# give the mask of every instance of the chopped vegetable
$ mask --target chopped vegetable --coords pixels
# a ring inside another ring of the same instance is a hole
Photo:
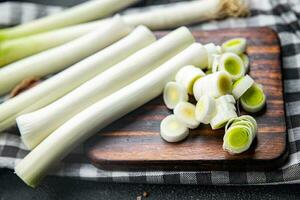
[[[29,186],[34,187],[38,185],[41,180],[53,166],[53,165],[61,160],[77,146],[99,130],[121,117],[142,105],[161,94],[166,83],[172,80],[177,72],[182,66],[189,65],[193,65],[197,66],[203,64],[198,62],[198,58],[204,53],[200,44],[194,44],[189,47],[159,67],[138,80],[99,101],[73,117],[68,121],[57,129],[15,166],[15,173]]]
[[[257,129],[257,125],[256,120],[252,117],[248,115],[244,115],[236,118],[231,119],[226,125],[225,130],[225,134],[223,140],[223,149],[228,151],[229,153],[234,154],[238,154],[243,152],[249,149],[250,146],[256,135]]]
[[[225,53],[221,56],[220,61],[219,70],[222,71],[224,71],[230,74],[231,78],[234,80],[236,80],[240,78],[245,75],[245,69],[244,64],[240,57],[237,55],[233,53]]]
[[[204,76],[205,76],[205,74],[201,69],[194,66],[189,65],[184,67],[178,71],[175,78],[176,82],[177,82],[184,86],[188,93],[192,95],[193,93],[193,86],[195,82],[195,81]]]
[[[204,46],[207,52],[207,67],[208,69],[212,69],[213,64],[214,60],[214,56],[216,55],[220,55],[222,52],[220,48],[218,48],[218,46],[213,43],[207,43],[209,44],[205,44]]]
[[[240,54],[244,53],[246,49],[247,43],[246,39],[244,38],[233,38],[235,39],[231,39],[223,43],[222,46],[223,51],[227,52],[231,52],[239,55]]]
[[[221,55],[217,54],[213,54],[212,57],[212,73],[213,73],[217,72],[220,64],[220,61]]]
[[[252,113],[258,112],[258,111],[262,110],[265,105],[266,101],[266,97],[261,86],[255,83],[241,96],[240,100],[242,106],[245,111]]]
[[[194,85],[193,89],[193,93],[197,101],[198,100],[199,100],[202,95],[208,95],[215,98],[219,97],[228,93],[231,91],[232,82],[230,77],[227,72],[220,71],[215,73],[207,75],[197,80]]]
[[[180,102],[185,101],[183,102],[188,101],[188,94],[185,88],[180,84],[176,82],[171,82],[167,83],[164,89],[163,96],[164,102],[166,106],[170,109],[174,109],[176,105]]]
[[[211,126],[213,130],[218,129],[224,127],[229,120],[238,116],[237,115],[234,111],[221,110],[219,110],[223,108],[221,108],[217,106],[217,113],[212,119],[210,123]]]
[[[83,84],[71,92],[56,101],[37,111],[23,115],[17,118],[17,123],[24,143],[31,149],[37,145],[57,128],[71,118],[89,106],[100,100],[139,78],[174,56],[194,42],[194,38],[188,28],[182,27],[170,33],[156,42],[144,48],[117,64]]]
[[[215,100],[211,97],[207,95],[203,95],[199,100],[196,105],[195,116],[196,114],[196,120],[200,122],[205,124],[209,124],[211,121],[211,120],[216,113],[216,105]]]
[[[234,82],[233,86],[232,93],[235,99],[239,99],[254,83],[254,80],[248,75],[247,75],[243,77]]]
[[[189,132],[189,130],[184,123],[177,119],[178,118],[174,115],[170,115],[165,118],[162,121],[160,125],[160,134],[162,138],[168,142],[178,142],[184,139],[188,136]]]
[[[188,102],[181,102],[177,104],[174,110],[174,113],[178,120],[185,124],[188,128],[193,129],[197,128],[200,124],[200,122],[196,120],[195,112],[196,106]]]
[[[90,33],[70,42],[58,47],[40,53],[30,57],[11,64],[5,67],[0,69],[0,94],[3,94],[7,92],[24,79],[30,76],[34,76],[39,77],[54,73],[66,68],[73,64],[94,53],[106,47],[125,36],[131,31],[131,28],[124,23],[119,17],[115,17],[113,21],[109,23],[104,27],[100,27]]]
[[[96,0],[92,1],[89,1],[74,7],[53,15],[48,16],[25,24],[10,28],[0,30],[0,40],[5,40],[17,38],[35,34],[73,25],[82,23],[105,17],[130,5],[138,1],[138,0]]]
[[[223,101],[233,104],[237,103],[236,102],[235,98],[231,95],[227,94],[228,95],[224,95],[218,98],[217,100],[219,101]]]
[[[244,64],[246,74],[247,73],[249,72],[249,66],[250,68],[249,64],[250,65],[249,57],[245,54],[244,53],[239,55],[243,62]]]

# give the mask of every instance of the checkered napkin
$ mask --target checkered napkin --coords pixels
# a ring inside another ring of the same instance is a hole
[[[284,88],[286,104],[286,118],[288,129],[289,152],[290,152],[288,161],[282,168],[272,171],[258,172],[254,171],[240,172],[216,171],[136,171],[132,172],[118,171],[106,171],[95,168],[87,159],[84,152],[85,148],[84,144],[75,149],[57,168],[53,170],[51,174],[61,176],[103,181],[120,182],[160,183],[185,184],[265,184],[296,183],[300,182],[300,22],[298,18],[300,15],[300,0],[252,0],[248,2],[252,11],[251,17],[244,19],[229,19],[201,24],[191,27],[196,30],[203,30],[233,27],[270,26],[279,34],[282,46],[283,66]],[[45,6],[27,3],[16,3],[9,2],[0,4],[0,25],[13,25],[21,23],[59,11],[62,8],[50,6]],[[0,135],[0,167],[13,168],[18,161],[25,156],[28,152],[20,139],[16,129],[13,129]],[[151,3],[156,2],[162,2],[164,3],[175,0],[168,0],[158,1],[151,0],[143,2]]]

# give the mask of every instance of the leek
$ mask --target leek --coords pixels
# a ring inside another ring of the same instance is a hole
[[[203,95],[199,100],[196,105],[196,109],[195,112],[196,116],[196,120],[200,122],[205,124],[209,124],[211,120],[216,113],[216,105],[215,100],[211,97],[207,95]]]
[[[232,85],[232,81],[228,73],[221,71],[215,73],[207,75],[201,78],[196,81],[193,87],[193,93],[196,100],[199,100],[202,95],[208,95],[212,97],[217,98],[230,92],[231,90]]]
[[[6,66],[6,67],[0,69],[0,94],[7,92],[24,79],[33,76],[39,77],[54,73],[68,67],[73,64],[94,53],[104,48],[128,34],[132,29],[124,23],[119,17],[115,17],[113,21],[107,24],[107,26],[98,28],[90,33],[70,42],[63,45],[35,55]]]
[[[266,103],[266,97],[264,93],[261,85],[255,83],[241,96],[240,100],[242,106],[244,110],[248,112],[253,113],[261,111],[264,107]]]
[[[142,9],[136,9],[129,11],[121,17],[129,24],[134,26],[141,25],[145,25],[152,30],[160,30],[170,28],[178,27],[182,25],[186,25],[192,23],[196,23],[204,21],[226,17],[234,17],[245,16],[248,12],[246,7],[241,0],[197,0],[192,2],[170,3],[162,7],[153,7]],[[45,41],[49,39],[57,41],[60,37],[69,38],[67,37],[74,38],[74,31],[87,32],[98,26],[96,25],[102,26],[104,22],[111,20],[111,18],[106,19],[100,20],[90,23],[79,25],[75,27],[67,27],[57,31],[57,35],[53,30],[50,35],[41,35],[43,36],[36,35],[37,39],[35,39],[35,34],[31,38],[33,42],[34,40],[37,46],[44,46]],[[207,66],[207,64],[203,62],[203,66]],[[122,2],[125,0],[118,0]]]
[[[21,59],[38,53],[43,51],[63,44],[73,40],[95,29],[99,26],[100,28],[100,23],[91,23],[88,25],[81,25],[73,26],[68,29],[62,29],[51,31],[29,36],[0,42],[0,67],[11,63]],[[105,27],[105,23],[101,23],[101,26]]]
[[[200,124],[200,122],[196,120],[196,106],[191,103],[187,102],[179,102],[174,109],[174,114],[180,122],[181,121],[187,127],[191,129],[193,129],[197,128]]]
[[[223,43],[222,46],[223,51],[227,52],[231,52],[239,55],[244,53],[246,51],[247,41],[245,38],[233,38],[235,39],[231,39]]]
[[[127,36],[99,52],[89,57],[65,70],[55,75],[27,91],[7,101],[0,105],[0,130],[3,130],[15,124],[16,117],[25,113],[31,112],[45,106],[69,92],[88,80],[129,56],[139,50],[152,43],[156,40],[154,35],[147,28],[140,26]]]
[[[156,69],[136,81],[116,92],[97,102],[72,118],[56,130],[22,160],[15,166],[15,173],[29,186],[34,187],[38,185],[41,180],[53,166],[53,165],[61,160],[79,144],[104,127],[147,102],[161,94],[166,83],[174,79],[175,74],[182,66],[189,65],[199,66],[201,64],[198,59],[203,53],[201,45],[194,44],[189,47]]]
[[[188,136],[189,132],[189,130],[185,125],[185,124],[180,121],[175,115],[170,115],[165,118],[162,121],[160,125],[160,134],[163,139],[168,142],[178,142],[184,139]]]
[[[180,102],[185,101],[183,102],[188,101],[188,94],[185,88],[180,84],[176,82],[171,82],[167,83],[164,89],[163,96],[164,102],[167,107],[167,108],[172,109]]]
[[[137,52],[126,59],[90,80],[60,99],[45,107],[32,113],[25,114],[17,118],[17,122],[23,141],[28,148],[31,149],[37,145],[52,132],[66,121],[90,105],[121,88],[152,70],[194,42],[194,38],[188,29],[183,27],[172,32],[156,42]]]
[[[52,30],[72,25],[86,22],[105,17],[130,5],[138,1],[139,0],[93,0],[74,7],[53,15],[48,16],[25,24],[10,28],[0,30],[0,41],[22,37]]]
[[[193,86],[196,80],[206,75],[201,69],[190,65],[191,66],[186,66],[179,70],[177,73],[175,78],[177,82],[184,86],[188,93],[191,95],[193,94]],[[200,57],[199,59],[201,59]],[[203,60],[204,62],[204,59]]]
[[[242,59],[237,55],[234,53],[225,53],[220,57],[219,66],[219,70],[227,72],[231,77],[234,80],[236,80],[244,76],[246,72],[244,63]]]
[[[228,151],[229,153],[234,154],[238,154],[243,152],[249,149],[253,141],[256,136],[257,129],[257,125],[256,120],[252,117],[248,115],[242,115],[244,116],[237,117],[232,119],[228,121],[225,127],[225,134],[223,138],[223,149]]]

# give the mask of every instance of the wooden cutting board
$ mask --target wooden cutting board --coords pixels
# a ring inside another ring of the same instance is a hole
[[[148,169],[212,170],[266,170],[278,167],[283,164],[286,159],[288,154],[286,141],[287,137],[286,130],[281,67],[280,44],[276,33],[268,28],[248,28],[244,29],[227,29],[212,31],[199,31],[193,33],[198,42],[203,43],[207,43],[211,42],[219,44],[228,39],[236,37],[245,37],[248,41],[247,53],[250,58],[250,75],[259,83],[263,85],[267,98],[267,105],[265,110],[256,116],[259,128],[258,130],[257,139],[248,151],[239,155],[231,155],[222,149],[224,129],[220,130],[212,131],[210,126],[201,125],[198,129],[190,131],[189,137],[185,140],[179,143],[167,143],[160,138],[159,129],[160,123],[163,118],[172,113],[164,105],[161,96],[155,99],[117,121],[106,128],[89,140],[88,145],[88,156],[92,163],[98,167],[104,169],[121,169],[125,170]],[[167,32],[158,32],[157,34],[160,38]]]

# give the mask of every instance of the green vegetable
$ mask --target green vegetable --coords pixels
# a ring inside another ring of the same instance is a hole
[[[261,110],[265,105],[266,101],[266,97],[261,86],[257,84],[253,84],[241,97],[241,104],[244,110],[251,113],[257,112]]]
[[[234,154],[238,154],[243,152],[249,149],[250,146],[256,135],[257,129],[257,124],[254,118],[250,116],[246,115],[235,118],[234,118],[228,121],[225,127],[225,134],[223,140],[223,149],[228,151],[229,153]]]
[[[240,54],[244,53],[246,49],[247,43],[246,39],[244,38],[233,38],[235,39],[231,39],[227,41],[222,44],[222,49],[226,52],[231,52],[239,55]]]
[[[119,17],[115,17],[112,21],[105,26],[104,27],[100,27],[93,31],[77,39],[58,47],[48,50],[6,66],[6,67],[0,69],[0,94],[3,94],[9,91],[14,87],[20,82],[25,79],[32,76],[41,77],[54,73],[58,72],[81,60],[86,57],[91,55],[115,42],[128,34],[131,30],[133,29],[123,22]]]
[[[63,44],[73,40],[97,28],[101,24],[95,23],[88,25],[82,25],[72,26],[69,30],[63,29],[32,35],[26,37],[18,38],[10,40],[7,40],[0,42],[0,67],[11,63],[21,59],[35,54],[43,51]],[[103,28],[105,28],[105,23],[102,23]]]
[[[0,30],[0,41],[18,38],[39,33],[48,31],[56,29],[86,22],[105,17],[130,5],[138,1],[139,0],[93,0],[79,5],[56,14],[45,17],[25,24],[10,28]]]
[[[17,123],[23,139],[24,143],[31,149],[37,145],[57,128],[74,116],[89,106],[136,80],[177,54],[188,46],[194,42],[194,38],[187,28],[182,27],[170,33],[159,40],[140,50],[132,55],[91,79],[61,98],[54,102],[34,112],[19,116],[17,119]],[[144,30],[149,30],[143,27]]]
[[[222,71],[224,71],[230,74],[231,78],[234,80],[236,80],[244,76],[245,74],[245,69],[244,64],[240,57],[237,55],[233,53],[225,53],[221,56],[220,61],[219,70]]]
[[[165,118],[162,121],[160,125],[160,134],[162,138],[168,142],[178,142],[184,139],[188,136],[189,132],[189,130],[184,123],[179,120],[178,119],[175,115],[170,115]]]
[[[8,100],[0,105],[0,112],[2,113],[0,116],[0,130],[3,130],[15,124],[15,119],[22,114],[31,112],[45,106],[69,92],[108,68],[116,64],[132,54],[150,44],[156,40],[154,35],[146,27],[137,27],[132,33],[106,48],[91,56],[79,62],[65,70],[44,81],[27,91],[22,93],[15,97]]]

